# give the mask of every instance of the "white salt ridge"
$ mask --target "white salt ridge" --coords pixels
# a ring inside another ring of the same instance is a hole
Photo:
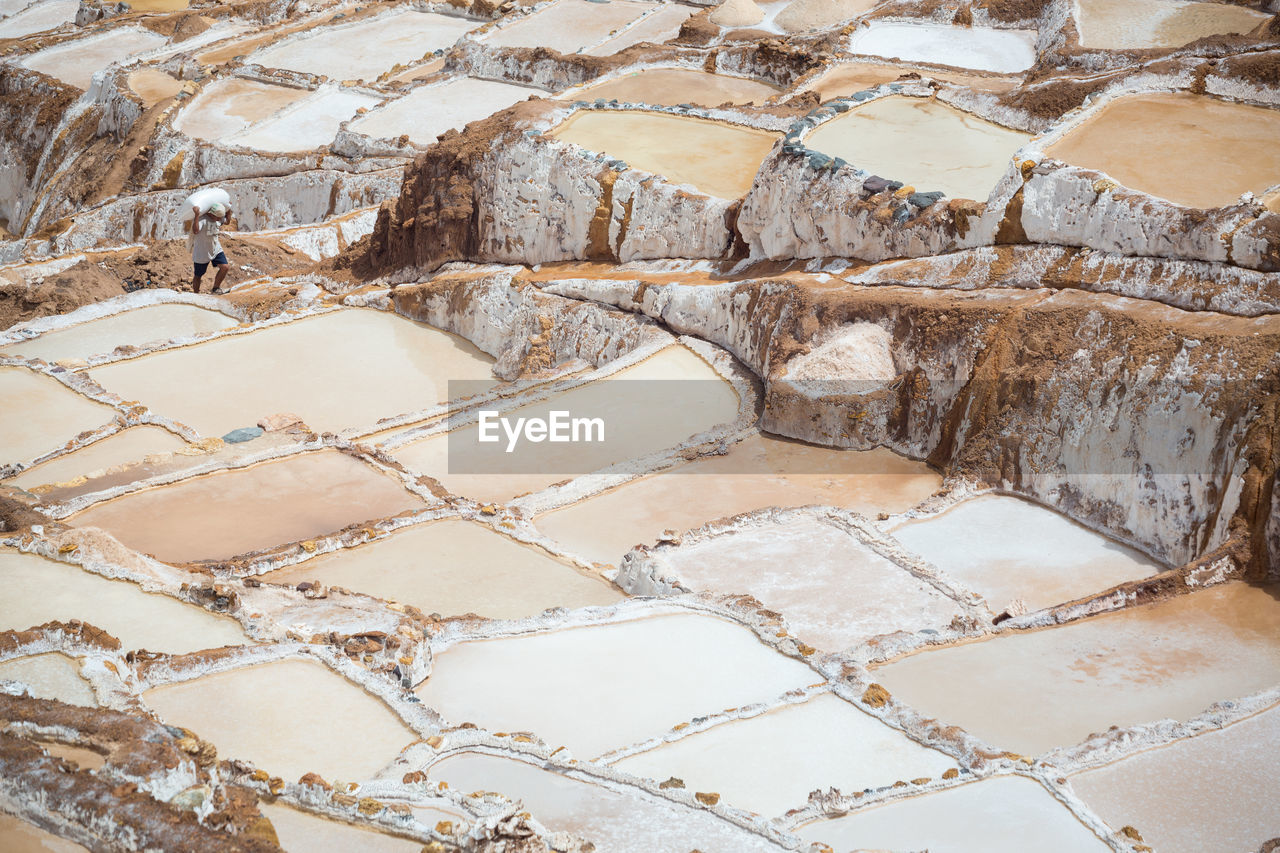
[[[393,139],[406,134],[412,141],[425,145],[435,144],[436,137],[450,130],[460,130],[467,124],[487,117],[535,94],[545,95],[544,90],[501,82],[464,77],[450,80],[442,84],[419,87],[411,92],[356,120],[348,127],[351,131],[376,138]]]
[[[792,358],[787,364],[785,379],[811,387],[820,394],[861,393],[878,387],[880,383],[894,379],[897,374],[892,351],[892,335],[874,323],[859,322],[835,331],[832,335],[806,353]]]
[[[928,24],[874,22],[864,28],[860,28],[851,36],[848,48],[851,53],[892,58],[907,62],[921,62],[1005,73],[1023,72],[1035,62],[1035,31],[1001,30]]]

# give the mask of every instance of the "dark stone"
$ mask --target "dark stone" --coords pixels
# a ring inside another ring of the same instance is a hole
[[[907,198],[908,202],[914,206],[921,209],[927,208],[942,198],[945,194],[936,190],[929,192],[918,192],[914,193]]]
[[[895,224],[900,224],[904,223],[909,219],[910,215],[909,207],[906,205],[902,205],[895,209],[893,216],[893,220]]]
[[[831,104],[831,108],[838,113],[843,113],[849,110],[851,106],[847,103],[842,101],[836,101]]]
[[[832,163],[832,158],[827,155],[814,151],[809,151],[808,156],[809,166],[816,170],[828,167]]]
[[[264,434],[264,430],[256,426],[233,430],[222,437],[223,441],[230,444],[246,442],[257,438]]]
[[[872,175],[863,181],[863,190],[872,194],[877,194],[890,188],[891,181],[877,175]]]

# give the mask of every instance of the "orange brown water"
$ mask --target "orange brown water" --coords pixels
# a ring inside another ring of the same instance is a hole
[[[365,780],[396,757],[416,736],[381,702],[320,664],[307,660],[284,660],[226,671],[148,690],[143,695],[144,702],[169,724],[188,728],[217,746],[219,757],[249,760],[270,773],[292,781],[311,771],[331,780]]]
[[[61,838],[11,815],[0,811],[0,848],[7,853],[87,853],[87,848],[68,840]]]
[[[259,807],[275,829],[281,848],[292,853],[354,853],[421,853],[423,846],[421,842],[382,833],[307,813],[279,803],[264,804]]]
[[[599,98],[659,105],[674,105],[685,103],[715,106],[725,103],[741,104],[751,102],[760,103],[781,90],[769,84],[746,78],[733,77],[692,69],[656,68],[643,70],[595,84],[577,92],[571,99],[591,100]]]
[[[1274,685],[1280,666],[1280,601],[1277,589],[1232,583],[1155,603],[1048,628],[916,654],[877,668],[873,675],[898,699],[945,724],[956,724],[996,747],[1035,756],[1053,747],[1077,744],[1091,733],[1168,718],[1188,720],[1218,701],[1234,699]]]
[[[1208,36],[1229,33],[1248,33],[1268,18],[1264,13],[1228,3],[1184,2],[1177,0],[1075,0],[1075,16],[1079,30],[1081,46],[1106,49],[1142,49],[1156,47],[1178,47]]]
[[[180,112],[174,122],[174,128],[195,138],[215,141],[229,136],[301,100],[309,94],[307,90],[237,78],[223,78],[210,83]]]
[[[23,471],[17,476],[4,481],[4,485],[11,485],[26,489],[31,489],[44,485],[68,482],[86,475],[131,462],[140,461],[148,455],[175,451],[187,446],[183,440],[163,428],[150,425],[139,425],[95,442],[83,448]]]
[[[1234,203],[1243,192],[1263,190],[1280,181],[1280,111],[1182,93],[1126,95],[1108,102],[1101,111],[1046,149],[1047,155],[1081,167],[1103,171],[1123,185],[1190,207],[1215,207]]]
[[[421,507],[423,502],[393,480],[354,458],[336,451],[326,450],[190,479],[168,486],[148,489],[95,505],[67,519],[79,527],[101,527],[130,547],[168,562],[224,558],[334,532],[350,524],[386,517]]]
[[[601,579],[583,575],[534,548],[514,542],[493,531],[467,521],[444,520],[398,532],[390,538],[333,553],[263,575],[262,581],[293,585],[309,579],[413,605],[426,613],[437,612],[446,616],[473,612],[489,618],[523,618],[557,606],[570,608],[611,603],[623,597],[620,591]]]
[[[551,135],[593,151],[608,154],[624,160],[631,166],[663,176],[674,184],[690,184],[703,193],[729,199],[738,198],[747,192],[762,161],[777,139],[779,134],[710,120],[665,114],[630,111],[581,111],[555,129]]]
[[[1280,802],[1280,776],[1276,772],[1276,745],[1280,743],[1280,707],[1274,706],[1264,712],[1221,729],[1150,750],[1071,777],[1071,788],[1111,826],[1138,826],[1146,843],[1163,853],[1198,853],[1209,850],[1256,850],[1280,831],[1275,803]]]
[[[181,91],[183,83],[167,74],[156,69],[150,68],[143,68],[130,74],[128,78],[128,85],[143,101],[144,105],[149,107],[176,95]]]
[[[105,765],[106,761],[105,757],[99,753],[87,748],[59,743],[42,742],[41,746],[52,755],[75,763],[82,770],[95,770]]]
[[[536,522],[538,528],[570,550],[599,562],[614,563],[634,545],[651,543],[666,530],[687,531],[714,520],[769,506],[801,506],[811,504],[841,506],[866,515],[903,511],[920,502],[939,487],[942,478],[923,463],[905,459],[884,448],[863,452],[837,450],[755,433],[734,446],[723,456],[706,458],[637,480],[566,508],[543,515]]]

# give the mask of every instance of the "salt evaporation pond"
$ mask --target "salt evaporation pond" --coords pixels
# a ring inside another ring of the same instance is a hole
[[[613,788],[558,774],[517,760],[475,752],[462,752],[445,758],[428,769],[431,779],[446,781],[452,788],[463,791],[495,791],[520,800],[536,819],[553,831],[569,832],[595,844],[597,850],[613,853],[650,853],[696,847],[701,853],[753,853],[757,851],[777,851],[781,848],[706,811],[685,808],[635,790]]]
[[[867,62],[850,62],[836,65],[805,87],[810,90],[817,92],[823,101],[861,91],[898,80],[910,70],[901,65]],[[987,76],[957,72],[919,71],[922,76],[970,87],[980,91],[997,93],[1011,90],[1017,83],[1017,78],[1001,76]]]
[[[718,792],[727,805],[769,816],[781,816],[787,809],[804,807],[810,791],[834,787],[846,793],[891,785],[896,781],[938,776],[956,765],[947,755],[917,744],[899,732],[832,694],[823,694],[797,704],[786,705],[754,717],[718,725],[613,763],[615,769],[661,781],[673,776],[682,779],[690,790]]]
[[[880,634],[943,628],[961,613],[957,603],[835,526],[812,518],[796,517],[777,521],[760,521],[663,554],[676,576],[689,589],[750,594],[771,610],[785,614],[792,634],[823,651],[837,652]]]
[[[36,0],[21,10],[0,21],[0,38],[17,38],[57,27],[61,24],[74,21],[79,7],[79,0]]]
[[[1147,844],[1163,853],[1200,853],[1211,850],[1255,851],[1280,832],[1276,803],[1280,801],[1280,775],[1276,771],[1276,746],[1280,741],[1280,708],[1275,707],[1224,728],[1141,752],[1108,765],[1069,777],[1073,791],[1111,826],[1137,826]]]
[[[914,506],[939,488],[942,478],[923,463],[909,460],[881,447],[870,451],[850,451],[817,446],[757,433],[730,447],[726,455],[705,458],[636,480],[536,519],[536,527],[571,551],[598,562],[615,563],[635,545],[653,543],[665,530],[686,531],[715,520],[770,506],[826,505],[844,507],[871,517],[880,512],[901,512]]]
[[[1259,11],[1227,3],[1187,2],[1180,0],[1075,0],[1074,12],[1081,47],[1117,50],[1179,47],[1208,36],[1249,32],[1268,19],[1267,15]]]
[[[505,638],[464,642],[434,654],[432,675],[415,690],[421,699],[453,723],[472,722],[495,731],[529,730],[553,746],[565,745],[583,759],[655,736],[697,715],[776,698],[784,692],[817,681],[816,674],[806,666],[765,646],[747,628],[709,615],[671,614],[609,624],[568,628]]]
[[[396,757],[416,737],[383,703],[319,663],[305,660],[283,660],[215,673],[145,691],[142,699],[164,722],[190,729],[217,746],[219,759],[232,758],[251,761],[260,768],[291,782],[312,771],[331,781],[367,780]]]
[[[185,423],[205,436],[219,436],[278,412],[297,412],[312,429],[326,431],[373,427],[378,419],[446,403],[449,380],[494,381],[489,368],[493,360],[460,337],[382,311],[347,309],[96,368],[91,373],[102,386],[126,399],[140,399],[156,412]]]
[[[398,461],[412,470],[433,476],[454,493],[484,501],[506,501],[515,495],[540,490],[572,476],[673,447],[694,435],[735,419],[739,402],[736,392],[708,363],[683,346],[671,346],[609,377],[552,396],[548,401],[527,406],[505,414],[505,418],[549,418],[552,411],[571,411],[575,417],[603,418],[608,430],[603,443],[522,444],[501,459],[506,471],[499,473],[474,473],[485,459],[473,460],[465,451],[449,456],[450,442],[457,442],[456,447],[477,448],[478,425],[460,428],[449,434],[432,437],[391,451]]]
[[[468,123],[482,119],[527,98],[533,94],[546,95],[544,90],[502,82],[463,77],[437,84],[422,86],[357,119],[349,126],[349,130],[376,138],[395,139],[403,135],[422,145],[434,144],[437,137],[449,130],[460,130]]]
[[[279,803],[261,803],[259,808],[274,828],[281,848],[289,853],[408,853],[421,853],[423,846],[422,842],[383,833],[314,815]]]
[[[922,191],[940,190],[950,197],[986,200],[1008,168],[1013,154],[1031,138],[1029,134],[1005,128],[931,99],[894,96],[869,102],[820,125],[804,141],[808,147],[828,155],[841,157],[861,169],[911,185]]]
[[[616,99],[621,102],[672,106],[684,103],[717,106],[727,102],[735,104],[760,103],[781,91],[776,86],[749,78],[710,73],[701,70],[684,68],[647,68],[592,84],[563,98],[570,100]]]
[[[519,19],[509,25],[485,35],[482,40],[484,44],[493,47],[541,47],[567,54],[575,53],[600,41],[646,12],[656,8],[655,4],[625,0],[613,0],[607,3],[599,3],[592,0],[559,0],[530,15]]]
[[[708,195],[729,199],[741,197],[749,190],[761,163],[779,137],[776,133],[712,120],[654,112],[611,110],[584,110],[577,113],[550,133],[556,138],[579,145],[586,149],[620,158],[633,167],[662,176],[674,184],[687,184]]]
[[[821,841],[839,849],[927,850],[942,853],[1056,853],[1102,853],[1111,849],[1035,780],[1017,776],[1003,776],[966,784],[945,791],[898,800],[857,811],[845,817],[812,822],[795,831],[806,841]]]
[[[87,848],[55,835],[26,822],[15,816],[0,812],[0,847],[7,853],[88,853]]]
[[[267,151],[288,152],[304,152],[330,144],[334,139],[341,124],[356,115],[358,110],[367,109],[379,103],[380,98],[325,86],[303,101],[286,108],[272,117],[224,140],[226,144]]]
[[[675,3],[666,3],[649,13],[641,20],[629,26],[616,35],[597,46],[583,51],[585,55],[600,56],[609,56],[640,43],[664,44],[679,35],[684,23],[693,13],[693,8]]]
[[[349,24],[330,25],[258,50],[247,58],[248,63],[324,76],[335,81],[375,79],[398,64],[407,64],[435,51],[452,46],[462,35],[479,26],[480,22],[429,12],[407,10],[365,19]]]
[[[92,356],[110,354],[117,346],[138,347],[215,332],[238,325],[238,321],[219,312],[185,304],[163,303],[134,309],[49,332],[33,339],[0,347],[0,354],[18,356],[29,359],[38,358],[50,363],[72,359],[85,359]]]
[[[1036,756],[1054,747],[1075,745],[1092,733],[1168,718],[1187,721],[1216,702],[1234,699],[1274,686],[1280,666],[1280,604],[1274,590],[1232,583],[1154,603],[1100,615],[1056,627],[1017,633],[913,655],[875,669],[872,675],[900,701],[946,724],[956,724],[995,747]]]
[[[89,770],[95,770],[106,765],[106,760],[104,756],[90,749],[73,745],[51,742],[39,742],[45,751],[54,756],[75,763],[80,769]]]
[[[80,674],[79,663],[75,660],[56,651],[0,662],[0,681],[9,680],[22,682],[27,685],[29,695],[38,698],[56,700],[70,704],[93,707],[98,705],[92,687]],[[6,554],[0,550],[0,578],[5,576],[3,569]],[[20,594],[20,590],[11,590],[5,594]]]
[[[893,58],[906,62],[921,62],[1002,73],[1014,73],[1026,70],[1035,62],[1035,31],[1011,30],[915,23],[874,22],[856,30],[849,40],[848,49],[850,53]]]
[[[49,461],[25,470],[15,477],[4,480],[3,484],[30,490],[42,486],[68,482],[118,466],[143,460],[147,455],[173,452],[181,449],[187,445],[181,438],[160,427],[149,425],[140,425],[114,434],[73,452],[56,457]]]
[[[1163,569],[1158,563],[1048,509],[1015,497],[988,495],[961,502],[939,515],[908,522],[890,531],[897,540],[967,588],[985,597],[994,612],[1000,612],[1015,599],[1021,599],[1030,610],[1037,610],[1098,593],[1115,585],[1153,575]]]
[[[217,142],[228,138],[302,100],[310,94],[307,90],[235,77],[224,77],[208,83],[177,115],[173,122],[173,128],[194,138]]]
[[[332,533],[347,526],[421,508],[424,503],[394,479],[339,451],[324,450],[180,481],[172,485],[146,489],[91,506],[66,520],[79,527],[100,527],[131,548],[167,562],[180,563],[194,560],[221,559]]]
[[[0,368],[0,465],[29,461],[59,448],[82,432],[110,423],[115,414],[113,409],[85,398],[53,379],[25,368]]]
[[[512,619],[533,616],[552,606],[571,608],[614,603],[624,596],[602,578],[586,576],[535,548],[518,543],[480,525],[462,520],[446,520],[413,527],[369,544],[335,552],[260,576],[262,581],[293,585],[307,580],[334,585],[415,606],[426,613],[436,612],[446,616],[476,613],[487,618]]]
[[[1127,187],[1154,195],[1182,205],[1205,208],[1234,204],[1244,192],[1261,192],[1280,181],[1280,147],[1274,143],[1280,136],[1280,111],[1181,92],[1125,95],[1106,102],[1100,110],[1046,149],[1046,155],[1083,168],[1100,170]],[[1151,134],[1152,127],[1163,128],[1160,134]]]
[[[123,62],[135,55],[156,49],[166,43],[166,38],[139,27],[117,27],[102,33],[73,40],[36,52],[22,61],[24,66],[49,75],[80,89],[87,89],[94,74],[114,63]]]
[[[0,547],[0,585],[6,592],[0,599],[0,629],[26,630],[53,621],[80,620],[101,629],[120,640],[122,651],[144,649],[154,652],[180,653],[248,643],[237,621],[160,594],[147,593],[131,582],[109,579],[72,565]]]
[[[175,96],[182,90],[183,82],[174,78],[166,73],[153,68],[143,68],[129,74],[127,81],[128,87],[142,99],[144,106],[148,107],[153,106],[161,101]]]

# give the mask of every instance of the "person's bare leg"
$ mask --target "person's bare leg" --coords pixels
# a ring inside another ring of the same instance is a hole
[[[202,274],[194,274],[192,281],[192,293],[199,293],[200,291],[202,279]]]
[[[228,273],[230,266],[229,264],[218,265],[213,290],[215,292],[221,292],[222,285]]]

